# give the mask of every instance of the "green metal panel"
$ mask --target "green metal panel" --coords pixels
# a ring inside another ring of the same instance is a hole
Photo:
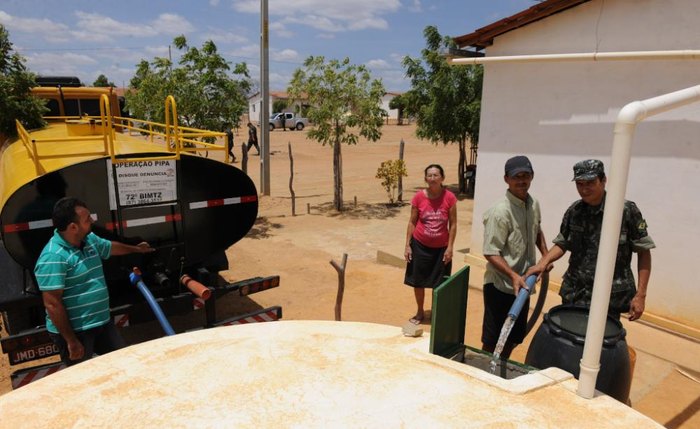
[[[466,313],[468,293],[469,271],[469,266],[466,266],[455,274],[448,278],[433,291],[430,349],[431,353],[450,358],[464,348],[464,343],[466,324]]]

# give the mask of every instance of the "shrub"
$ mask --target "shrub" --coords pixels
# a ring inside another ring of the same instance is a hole
[[[407,173],[404,161],[402,160],[388,160],[381,163],[378,169],[375,177],[382,180],[381,184],[387,192],[391,204],[395,203],[395,196],[400,177],[406,177]]]

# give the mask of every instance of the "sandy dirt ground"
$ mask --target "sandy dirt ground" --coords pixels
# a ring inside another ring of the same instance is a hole
[[[414,312],[411,290],[402,285],[403,269],[376,263],[378,250],[402,257],[410,208],[408,202],[423,182],[423,168],[430,163],[441,163],[446,170],[448,186],[456,188],[457,146],[436,146],[414,138],[414,126],[386,126],[381,141],[343,147],[343,174],[345,210],[340,214],[332,208],[333,193],[331,148],[302,138],[301,132],[271,132],[272,164],[271,195],[261,199],[260,218],[247,238],[231,248],[228,253],[232,265],[230,273],[223,274],[233,279],[259,274],[260,270],[281,275],[283,284],[278,290],[260,294],[261,301],[281,299],[286,318],[333,319],[338,280],[337,273],[329,263],[331,259],[340,262],[345,252],[348,256],[343,314],[343,320],[367,321],[400,325]],[[404,202],[392,205],[375,175],[380,163],[385,160],[398,158],[399,142],[403,139],[405,143],[405,157],[409,176],[404,179]],[[460,199],[457,249],[464,250],[469,240],[472,200]],[[294,158],[294,189],[296,197],[296,216],[292,216],[289,183],[289,142]],[[249,174],[258,182],[258,165],[249,167]]]
[[[411,197],[423,184],[423,168],[430,163],[439,163],[446,169],[446,185],[456,190],[458,149],[455,145],[433,145],[415,138],[415,126],[384,126],[382,139],[377,142],[360,141],[357,146],[343,146],[343,174],[345,210],[339,214],[332,208],[333,190],[332,148],[306,139],[306,131],[271,131],[271,196],[261,196],[257,222],[247,237],[227,250],[231,269],[220,274],[227,280],[234,281],[256,276],[281,275],[281,287],[243,298],[232,296],[220,300],[218,310],[221,317],[276,305],[282,306],[284,319],[308,319],[333,320],[338,286],[338,275],[329,261],[341,262],[344,254],[348,254],[342,312],[342,320],[372,322],[397,326],[397,331],[416,310],[412,290],[403,285],[403,269],[398,266],[402,258]],[[680,377],[674,388],[687,389],[690,406],[670,413],[663,399],[642,401],[640,411],[671,427],[689,427],[698,422],[697,417],[678,416],[698,408],[700,393],[697,386]],[[405,142],[405,158],[409,175],[404,180],[403,203],[391,204],[375,173],[382,161],[398,158],[400,140]],[[465,265],[463,255],[467,253],[470,241],[473,201],[460,196],[458,204],[458,232],[453,272]],[[482,310],[482,298],[479,288],[470,288],[467,315],[467,344],[479,347]],[[146,324],[124,333],[129,341],[140,342],[163,334],[156,324]],[[171,319],[177,332],[202,323],[203,314]],[[250,156],[248,164],[248,173],[260,190],[259,156]],[[9,390],[9,371],[5,358],[0,369],[0,393]],[[296,215],[292,215],[292,201],[290,189],[290,146],[294,161],[292,186],[295,194]],[[240,144],[246,137],[244,129],[236,134],[237,167],[241,168]],[[527,344],[514,351],[513,360],[523,361],[527,349]],[[379,263],[377,259],[378,252],[388,256],[398,264]],[[427,320],[422,326],[427,332],[431,328]],[[222,157],[221,153],[210,153],[210,157]],[[425,307],[430,308],[429,295]]]
[[[397,325],[403,324],[415,311],[411,290],[402,285],[403,269],[376,262],[377,252],[382,251],[401,255],[410,208],[408,201],[423,183],[423,168],[430,163],[440,163],[446,168],[448,186],[456,188],[457,146],[433,145],[415,138],[415,126],[386,126],[379,142],[360,141],[356,146],[343,146],[344,211],[339,213],[333,209],[333,181],[332,148],[306,139],[306,131],[271,131],[271,195],[260,197],[258,219],[248,236],[227,250],[231,270],[219,273],[230,282],[258,276],[281,275],[281,287],[247,297],[225,296],[216,307],[220,318],[277,305],[283,306],[283,319],[312,319],[333,320],[339,276],[329,262],[332,258],[339,262],[347,252],[346,283],[342,311],[343,320],[365,321]],[[403,179],[404,201],[392,205],[375,174],[382,161],[398,158],[401,139],[405,142],[405,157],[409,176]],[[467,246],[471,219],[471,200],[461,199],[457,249]],[[140,342],[162,335],[161,327],[154,323],[123,330],[129,342]],[[186,317],[175,317],[170,320],[177,332],[202,324],[204,316],[198,312]],[[8,367],[7,358],[0,360],[0,394],[10,389],[9,373],[23,366]],[[260,157],[253,155],[248,158],[247,171],[260,191]],[[243,128],[235,135],[236,167],[242,168],[241,142],[248,136]],[[290,145],[293,156],[294,174],[292,185],[295,195],[296,216],[292,216],[292,202],[290,190]],[[210,152],[209,157],[223,159],[223,152]]]

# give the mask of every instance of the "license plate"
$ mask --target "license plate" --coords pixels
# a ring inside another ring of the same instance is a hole
[[[58,347],[52,343],[46,343],[23,349],[24,350],[13,351],[9,352],[9,359],[11,365],[27,362],[59,354]]]

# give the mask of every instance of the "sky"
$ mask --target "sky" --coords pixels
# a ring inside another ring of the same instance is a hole
[[[169,55],[176,62],[180,52],[171,44],[176,36],[185,35],[189,46],[200,47],[206,40],[213,40],[220,54],[232,64],[246,62],[253,80],[260,81],[260,0],[121,0],[115,1],[87,0],[0,0],[0,23],[7,29],[15,51],[24,57],[29,70],[40,75],[78,76],[84,84],[91,85],[101,73],[118,86],[127,86],[139,62]],[[411,88],[400,62],[405,56],[418,57],[425,44],[423,29],[429,25],[436,26],[440,34],[454,37],[466,34],[537,4],[533,0],[269,0],[269,79],[271,91],[284,90],[294,71],[311,55],[337,59],[348,57],[353,64],[365,64],[376,78],[381,78],[387,92],[402,92]]]

